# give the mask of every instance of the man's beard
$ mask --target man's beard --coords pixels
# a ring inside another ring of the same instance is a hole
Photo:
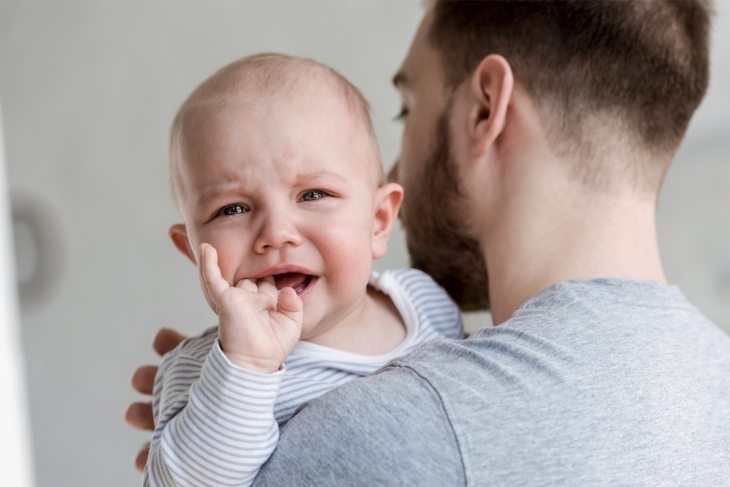
[[[448,121],[450,111],[448,107],[439,119],[436,128],[434,149],[424,166],[421,181],[416,182],[414,187],[405,187],[405,199],[401,212],[412,267],[422,270],[428,274],[447,291],[463,311],[489,310],[489,295],[487,269],[478,241],[468,236],[468,214],[466,198],[461,189],[456,163],[451,155],[449,126]]]

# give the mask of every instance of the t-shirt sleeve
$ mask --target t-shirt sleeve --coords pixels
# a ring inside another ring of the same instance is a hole
[[[279,444],[267,463],[263,466],[255,482],[254,486],[283,485],[353,486],[364,485],[443,485],[456,486],[465,484],[464,470],[456,438],[436,392],[410,369],[392,366],[366,378],[346,384],[311,402],[299,410],[282,429]]]

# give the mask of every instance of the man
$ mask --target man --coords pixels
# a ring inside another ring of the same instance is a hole
[[[308,404],[283,427],[279,446],[258,477],[256,485],[586,485],[616,483],[647,485],[724,485],[730,477],[730,339],[691,305],[677,288],[666,284],[656,243],[655,206],[662,179],[708,84],[709,5],[699,2],[437,2],[430,7],[395,80],[403,98],[403,150],[391,176],[405,187],[403,218],[413,265],[431,273],[466,310],[490,305],[496,328],[476,331],[469,340],[433,342],[367,378],[346,385]],[[150,426],[148,409],[136,404],[127,413],[131,423]],[[134,378],[138,390],[150,390],[153,368],[141,368]],[[177,341],[173,333],[158,335],[160,352]]]

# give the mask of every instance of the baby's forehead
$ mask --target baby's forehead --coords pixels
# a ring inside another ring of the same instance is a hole
[[[201,84],[188,98],[179,111],[173,124],[170,143],[171,152],[170,167],[174,193],[181,164],[190,164],[182,158],[184,146],[204,144],[206,140],[202,135],[209,127],[212,116],[219,122],[236,123],[236,117],[244,116],[241,106],[264,108],[245,112],[245,116],[257,123],[274,112],[280,111],[308,128],[311,136],[322,140],[327,144],[346,147],[345,151],[360,153],[360,157],[342,157],[342,164],[368,163],[379,185],[384,178],[378,149],[369,115],[369,106],[358,90],[337,72],[314,61],[282,55],[263,54],[241,59],[223,68]],[[285,135],[283,131],[274,134],[274,138]],[[279,120],[290,121],[280,115]],[[343,128],[348,133],[342,138]],[[219,128],[226,129],[225,123]],[[346,144],[340,144],[346,138]]]
[[[191,94],[181,108],[181,112],[185,112],[187,107],[207,103],[224,102],[235,103],[244,100],[259,99],[263,101],[272,101],[284,99],[312,98],[341,103],[354,109],[355,113],[363,111],[368,119],[368,104],[356,88],[337,72],[325,66],[310,60],[277,55],[262,55],[243,59],[224,67],[203,83]]]
[[[179,123],[178,136],[183,145],[197,145],[209,139],[220,138],[221,134],[230,131],[230,137],[252,143],[263,133],[283,148],[296,149],[289,146],[296,144],[309,147],[318,142],[334,147],[342,147],[346,150],[354,150],[361,142],[370,143],[372,129],[368,119],[363,117],[343,94],[311,81],[293,91],[270,94],[257,88],[241,89],[224,97],[217,97],[199,101],[188,106]]]
[[[297,59],[274,67],[268,65],[238,70],[225,68],[195,90],[181,108],[173,126],[173,134],[183,135],[184,129],[195,130],[203,122],[224,112],[229,116],[236,115],[251,118],[258,114],[262,117],[269,117],[272,111],[286,112],[288,116],[293,117],[316,128],[336,119],[338,124],[349,125],[356,137],[359,132],[371,137],[372,130],[367,103],[359,92],[341,76],[328,68],[311,62],[304,63]]]
[[[183,123],[177,143],[177,162],[171,165],[173,176],[181,170],[191,175],[195,173],[197,179],[207,171],[219,168],[225,161],[238,160],[238,168],[250,170],[288,171],[291,175],[315,173],[326,167],[362,181],[364,171],[374,174],[374,178],[365,178],[364,183],[372,181],[382,182],[382,171],[379,155],[365,123],[340,99],[332,94],[318,92],[303,93],[298,99],[282,97],[276,100],[263,100],[259,97],[247,97],[242,100],[201,104],[190,109]]]

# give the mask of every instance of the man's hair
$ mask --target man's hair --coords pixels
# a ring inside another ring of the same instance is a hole
[[[586,162],[600,155],[600,139],[616,127],[639,148],[661,156],[672,155],[679,146],[692,115],[704,96],[709,82],[709,39],[711,8],[710,0],[596,1],[468,1],[436,0],[429,41],[439,51],[449,90],[454,90],[470,76],[483,58],[491,54],[501,54],[510,63],[515,77],[535,101],[553,149],[576,160],[576,174],[588,181],[601,181],[600,169]],[[668,162],[660,167],[632,167],[639,185],[658,189],[671,157],[660,157]]]
[[[336,96],[340,96],[353,114],[364,126],[373,152],[380,182],[384,179],[378,146],[369,112],[370,108],[368,102],[356,87],[334,69],[309,59],[274,53],[262,53],[239,59],[223,67],[202,83],[191,93],[179,109],[174,119],[170,134],[170,174],[173,197],[177,198],[174,179],[175,168],[178,163],[180,144],[186,119],[194,109],[204,106],[211,109],[220,109],[247,99],[275,99],[282,96],[294,95],[309,83],[315,83],[318,87],[331,90]]]

